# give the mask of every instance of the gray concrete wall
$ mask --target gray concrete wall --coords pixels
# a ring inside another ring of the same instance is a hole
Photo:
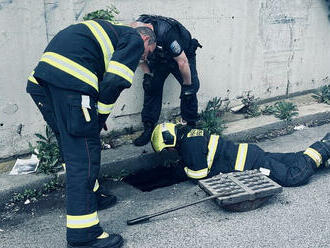
[[[119,19],[124,22],[132,22],[140,13],[151,13],[174,17],[183,23],[199,41],[203,45],[203,49],[198,50],[197,61],[201,85],[199,94],[200,108],[203,108],[209,99],[215,96],[229,99],[234,104],[238,102],[236,98],[243,95],[247,90],[251,90],[252,94],[263,99],[316,88],[329,83],[330,63],[330,25],[327,15],[327,7],[324,0],[184,0],[180,1],[174,0],[124,0],[0,0],[0,64],[1,68],[0,81],[0,159],[26,151],[29,141],[34,141],[34,132],[43,132],[45,124],[29,96],[25,92],[26,78],[38,61],[48,41],[60,30],[72,23],[79,22],[84,15],[91,11],[104,8],[112,3],[121,11]],[[112,129],[140,125],[140,115],[143,99],[143,93],[141,83],[141,72],[138,68],[133,87],[122,94],[108,123]],[[170,115],[179,104],[179,86],[171,76],[165,86],[163,104],[164,109],[163,114],[164,118]]]

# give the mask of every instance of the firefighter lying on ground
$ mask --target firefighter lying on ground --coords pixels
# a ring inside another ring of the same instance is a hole
[[[66,166],[66,183],[67,235],[68,247],[96,247],[100,248],[121,247],[123,243],[122,237],[118,234],[107,234],[100,225],[97,211],[100,207],[97,194],[99,186],[96,179],[99,173],[101,149],[100,132],[115,102],[123,90],[131,86],[134,74],[140,60],[144,58],[155,49],[155,35],[151,29],[144,27],[133,28],[122,25],[113,25],[109,22],[102,20],[92,20],[69,26],[61,31],[50,41],[33,73],[29,78],[28,92],[34,97],[30,85],[40,87],[44,98],[34,99],[41,109],[45,119],[57,135],[60,147]],[[44,101],[45,105],[39,104],[39,100]]]
[[[197,94],[199,87],[199,83],[198,74],[196,68],[196,51],[198,47],[202,47],[196,39],[193,39],[189,31],[180,23],[175,19],[167,17],[142,14],[133,25],[138,26],[140,25],[152,28],[156,34],[157,46],[154,53],[149,56],[140,66],[144,73],[143,85],[144,93],[144,99],[143,108],[141,114],[142,120],[144,127],[144,132],[133,142],[137,146],[142,146],[147,144],[150,140],[153,129],[159,118],[161,112],[163,88],[166,79],[170,73],[174,76],[181,86],[180,103],[181,116],[188,124],[194,126],[198,118],[198,107]]]
[[[241,143],[237,144],[231,141],[222,138],[217,135],[208,135],[202,130],[192,128],[188,126],[176,125],[172,123],[164,123],[156,126],[152,134],[151,141],[152,146],[156,152],[160,152],[165,149],[171,148],[175,148],[178,152],[183,162],[185,174],[192,179],[201,179],[214,176],[220,173],[227,173],[235,171],[240,171],[258,169],[280,185],[288,187],[301,185],[307,182],[310,177],[319,169],[324,167],[326,162],[330,157],[330,132],[320,141],[315,142],[304,151],[293,153],[272,153],[263,151],[260,147],[254,144]]]

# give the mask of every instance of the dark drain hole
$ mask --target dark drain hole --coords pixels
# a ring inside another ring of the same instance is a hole
[[[147,170],[145,169],[139,171],[134,174],[130,175],[123,179],[123,181],[135,187],[144,192],[149,192],[155,189],[168,186],[185,181],[188,179],[183,170],[180,166],[166,167],[162,166],[158,166]]]

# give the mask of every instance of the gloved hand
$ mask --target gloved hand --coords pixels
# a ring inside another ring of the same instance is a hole
[[[108,129],[106,123],[107,117],[108,119],[109,114],[100,114],[99,112],[98,116],[99,128],[99,132],[101,132],[103,128],[106,132]]]
[[[153,76],[150,74],[146,73],[144,74],[143,83],[143,87],[144,91],[149,92],[153,91],[152,90],[152,84]]]
[[[181,88],[181,91],[180,98],[184,100],[188,100],[192,98],[195,93],[195,91],[192,86],[193,85],[189,85],[183,84]]]

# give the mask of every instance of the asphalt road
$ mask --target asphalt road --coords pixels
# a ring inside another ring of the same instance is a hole
[[[294,188],[284,188],[283,192],[273,198],[265,205],[259,209],[247,212],[226,212],[212,201],[206,202],[154,218],[143,224],[131,226],[126,226],[126,220],[201,199],[207,195],[198,186],[189,182],[185,182],[147,192],[142,192],[135,188],[122,182],[117,183],[106,182],[119,198],[119,203],[112,208],[99,213],[101,223],[106,231],[120,233],[125,239],[124,247],[137,248],[170,248],[175,247],[190,248],[201,247],[205,248],[222,247],[279,247],[297,247],[301,248],[314,247],[330,247],[330,168],[316,173],[307,185]],[[33,208],[12,216],[13,220],[0,222],[0,248],[21,248],[25,247],[42,248],[57,248],[66,247],[65,236],[65,220],[64,199],[60,191],[47,200],[48,205],[41,202],[39,209],[37,202]],[[330,124],[318,127],[305,129],[290,135],[259,143],[261,147],[268,151],[277,152],[288,152],[301,150],[322,137],[330,128]]]

